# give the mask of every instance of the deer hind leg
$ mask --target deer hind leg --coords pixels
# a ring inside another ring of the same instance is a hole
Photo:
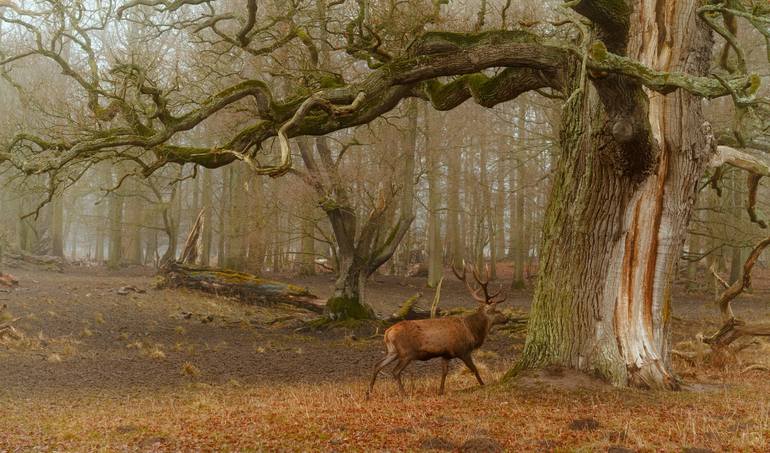
[[[411,363],[412,359],[408,358],[402,358],[394,369],[393,374],[397,381],[401,395],[403,396],[407,395],[401,379],[401,374],[406,367]]]
[[[448,372],[449,366],[449,359],[444,358],[443,360],[442,358],[442,373],[441,382],[439,390],[439,395],[442,395],[444,393],[445,381]]]
[[[368,399],[377,378],[380,372],[383,368],[397,359],[399,357],[395,351],[389,351],[387,355],[375,365],[374,370],[368,389],[366,393],[366,398]]]
[[[474,373],[477,380],[481,386],[484,386],[484,383],[480,375],[476,366],[473,361],[471,356],[469,355],[468,355],[464,357],[461,357],[461,359],[470,370]]]

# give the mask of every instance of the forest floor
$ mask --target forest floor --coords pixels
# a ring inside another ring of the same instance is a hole
[[[152,271],[136,268],[114,273],[101,268],[70,268],[63,273],[16,271],[21,287],[0,294],[0,324],[12,319],[22,338],[0,340],[0,451],[50,451],[408,451],[431,450],[466,451],[770,451],[770,374],[766,371],[738,372],[750,363],[770,364],[770,344],[762,341],[740,353],[744,363],[730,370],[699,368],[676,362],[677,370],[689,385],[681,392],[659,392],[609,388],[588,378],[556,372],[502,386],[494,384],[479,390],[472,376],[454,362],[443,397],[436,395],[441,365],[435,362],[413,364],[405,373],[408,397],[400,397],[390,375],[381,376],[370,401],[363,398],[373,364],[383,355],[382,335],[364,336],[341,330],[322,332],[297,331],[303,315],[287,307],[259,307],[186,290],[153,290]],[[685,349],[698,332],[709,333],[719,326],[717,308],[705,302],[710,297],[677,291],[674,298],[674,343]],[[496,330],[475,357],[485,381],[493,384],[511,367],[523,345],[524,334]],[[380,313],[388,314],[413,293],[423,291],[423,307],[433,298],[420,278],[377,277],[368,287],[367,298]],[[736,312],[748,319],[770,319],[770,272],[756,280],[754,291],[735,302]],[[442,291],[442,307],[473,306],[461,283],[447,278]],[[329,295],[333,282],[329,275],[290,279],[323,297]],[[532,292],[515,292],[506,304],[516,312],[527,311]],[[125,285],[147,291],[119,295],[117,289]]]

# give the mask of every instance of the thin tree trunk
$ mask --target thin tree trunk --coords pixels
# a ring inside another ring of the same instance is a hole
[[[52,255],[64,258],[64,209],[63,194],[59,193],[54,196],[52,202],[51,236],[52,240]]]
[[[460,200],[460,181],[461,173],[460,164],[462,157],[462,148],[454,152],[450,152],[448,160],[447,197],[447,242],[450,250],[449,251],[450,262],[456,267],[460,267],[465,256],[465,250],[460,231],[461,230],[460,213],[461,209]]]
[[[132,180],[127,181],[131,197],[128,202],[127,211],[129,218],[129,230],[130,234],[127,261],[132,264],[142,264],[143,260],[142,253],[143,253],[142,242],[142,225],[144,218],[144,211],[143,213],[144,201],[139,196],[141,193],[141,186]]]
[[[222,183],[222,187],[218,211],[219,215],[219,236],[217,258],[217,263],[219,267],[225,267],[227,262],[228,252],[227,254],[228,242],[227,234],[228,228],[227,208],[231,202],[230,197],[230,181],[228,169],[224,169],[220,171]]]
[[[151,230],[147,236],[147,239],[145,243],[144,264],[154,263],[158,256],[158,235],[156,230]]]
[[[515,236],[516,234],[514,276],[512,286],[514,288],[522,288],[526,285],[524,270],[529,252],[529,245],[527,239],[527,219],[525,215],[525,186],[524,177],[525,169],[524,164],[521,160],[517,159],[516,164],[516,186],[515,199],[516,217]]]
[[[479,251],[480,255],[481,265],[485,260],[485,249],[488,244],[490,251],[489,276],[492,280],[497,279],[496,260],[497,262],[496,247],[497,241],[495,227],[495,218],[492,207],[491,181],[490,181],[488,165],[489,161],[489,146],[485,136],[483,134],[480,139],[480,186],[482,202],[479,223],[482,233],[483,240]]]
[[[20,250],[31,252],[31,230],[28,219],[23,217],[27,214],[26,210],[25,195],[19,193],[17,201],[17,224],[16,228],[17,236],[17,243]]]
[[[406,114],[408,121],[406,131],[404,135],[402,180],[401,203],[400,207],[402,215],[412,216],[414,212],[415,172],[415,162],[417,149],[418,129],[418,112],[416,100],[408,100],[406,103]],[[407,234],[404,242],[401,247],[402,253],[402,267],[404,271],[408,270],[411,264],[410,260],[411,256],[412,244],[411,235]]]
[[[122,243],[123,213],[124,201],[122,196],[114,192],[109,195],[109,250],[107,262],[109,268],[115,268],[119,267],[122,261]]]
[[[524,288],[526,285],[526,278],[524,270],[529,253],[529,243],[527,240],[527,220],[525,210],[525,206],[527,194],[526,181],[526,164],[521,158],[517,157],[514,162],[516,187],[515,192],[515,206],[516,216],[514,257],[515,255],[514,274],[512,282],[512,288]],[[521,106],[519,108],[517,122],[517,138],[521,144],[526,143],[527,137],[527,116],[528,108]]]
[[[515,145],[509,144],[511,150],[508,165],[508,178],[509,196],[508,200],[509,222],[509,227],[508,242],[509,246],[508,253],[508,259],[515,260],[518,249],[518,237],[516,233],[520,220],[517,214],[518,188],[517,176],[518,160],[513,157],[517,152]],[[515,262],[514,264],[514,273],[515,271]]]
[[[478,165],[475,167],[479,169],[479,174],[476,180],[472,194],[473,216],[473,232],[474,244],[473,248],[474,256],[474,263],[477,269],[482,269],[484,266],[484,252],[485,246],[488,241],[486,226],[486,201],[485,186],[487,182],[486,177],[486,163],[487,155],[485,147],[483,143],[479,143]]]
[[[312,216],[313,214],[312,206],[304,209],[304,215],[301,221],[301,235],[300,262],[300,275],[315,275],[315,241],[314,239],[315,223]]]
[[[733,173],[730,179],[731,184],[729,209],[729,213],[732,218],[737,219],[741,219],[741,205],[742,203],[738,180],[736,173]],[[730,274],[729,281],[730,285],[734,283],[741,277],[743,267],[742,250],[739,244],[735,244],[731,246]]]
[[[200,260],[202,265],[206,266],[210,265],[213,230],[212,190],[214,190],[212,176],[212,170],[204,168],[201,170],[203,173],[202,185],[203,183],[202,194],[202,203],[204,211],[204,222],[202,234],[202,247]]]
[[[245,261],[244,232],[243,230],[244,218],[244,182],[243,167],[239,165],[232,165],[227,167],[230,174],[229,181],[229,188],[230,198],[228,206],[229,210],[229,219],[227,233],[228,240],[227,253],[228,258],[225,262],[225,267],[241,271],[244,267]]]
[[[96,215],[96,232],[94,260],[98,263],[104,263],[104,215],[101,203],[97,208]]]
[[[494,230],[495,234],[494,253],[495,261],[503,259],[505,255],[505,246],[506,242],[505,231],[505,185],[506,167],[504,164],[503,153],[498,145],[496,156],[496,181],[494,210]]]
[[[256,274],[261,274],[263,270],[265,255],[265,247],[264,234],[265,223],[263,218],[265,182],[265,178],[254,178],[251,185],[251,190],[249,196],[250,229],[248,237],[249,246],[248,251],[248,263],[250,270]]]
[[[443,276],[443,249],[441,240],[440,209],[441,200],[440,196],[439,179],[440,173],[439,153],[430,139],[429,112],[425,111],[424,120],[425,146],[427,165],[428,192],[429,190],[427,211],[428,223],[427,231],[428,253],[428,273],[427,286],[432,288],[436,287]]]

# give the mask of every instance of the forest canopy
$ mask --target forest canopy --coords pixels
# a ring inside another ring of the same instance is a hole
[[[524,14],[506,5],[481,4],[475,23],[462,14],[471,4],[454,7],[437,2],[418,4],[361,1],[357,2],[248,2],[245,6],[228,2],[133,2],[37,2],[26,8],[7,2],[2,6],[3,76],[29,102],[35,88],[22,75],[30,61],[61,74],[57,82],[67,108],[38,105],[40,123],[26,125],[7,142],[3,158],[28,174],[50,172],[104,158],[104,153],[129,159],[147,176],[167,163],[196,163],[213,169],[238,159],[247,162],[257,173],[278,174],[287,171],[292,154],[284,151],[265,158],[272,145],[269,139],[276,136],[321,135],[372,121],[408,98],[424,99],[437,109],[446,111],[470,99],[489,108],[531,90],[546,90],[565,97],[571,94],[563,81],[571,63],[582,62],[589,74],[622,74],[660,93],[681,89],[706,98],[732,95],[737,105],[750,114],[764,105],[756,100],[760,76],[749,70],[740,46],[725,47],[725,74],[704,76],[657,70],[624,55],[621,38],[605,31],[606,39],[592,41],[589,28],[562,6],[546,4]],[[767,140],[742,118],[737,128],[718,132],[758,148],[765,148]],[[737,6],[715,4],[701,7],[698,14],[720,34],[731,33],[719,20]],[[203,144],[190,138],[197,128],[222,116],[231,126]],[[607,29],[624,25],[613,17],[599,17],[601,2],[576,2],[578,10]],[[740,16],[763,31],[763,10],[741,7]],[[543,15],[546,20],[526,20]]]

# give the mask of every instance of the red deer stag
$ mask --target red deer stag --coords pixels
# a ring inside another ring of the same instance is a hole
[[[406,394],[401,378],[401,373],[414,360],[424,361],[439,357],[443,358],[441,383],[438,394],[443,394],[445,381],[450,359],[459,358],[473,372],[480,385],[485,385],[471,357],[472,352],[482,346],[492,325],[507,322],[507,317],[497,310],[497,305],[506,299],[499,297],[501,290],[491,295],[488,289],[488,271],[482,280],[476,270],[471,270],[477,286],[473,287],[466,278],[466,266],[464,265],[461,275],[453,266],[452,271],[466,286],[475,300],[481,304],[473,314],[462,317],[447,317],[443,318],[401,321],[387,329],[384,335],[384,342],[387,349],[387,355],[375,365],[373,375],[366,394],[368,399],[379,373],[384,367],[399,359],[392,373],[397,381],[401,394]]]

